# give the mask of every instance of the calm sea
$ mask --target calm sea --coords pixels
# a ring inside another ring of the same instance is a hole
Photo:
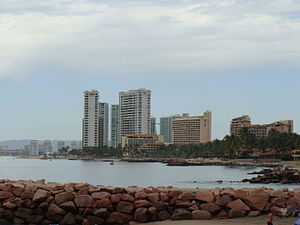
[[[185,188],[197,188],[232,187],[236,188],[247,187],[260,187],[262,186],[276,189],[281,188],[288,188],[292,189],[300,186],[298,185],[264,184],[257,184],[239,183],[242,179],[250,177],[254,175],[246,175],[250,172],[263,169],[260,167],[235,167],[213,166],[172,167],[159,163],[141,163],[115,162],[113,166],[108,162],[95,161],[67,160],[55,160],[19,159],[11,157],[0,157],[0,179],[11,179],[15,180],[24,179],[30,179],[34,180],[42,178],[49,182],[52,181],[63,183],[74,182],[88,182],[86,183],[126,187],[132,185],[136,185],[142,187],[168,185]],[[216,182],[220,180],[224,181],[221,184]]]

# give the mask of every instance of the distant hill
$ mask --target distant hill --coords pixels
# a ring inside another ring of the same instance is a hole
[[[8,149],[11,150],[19,149],[23,149],[25,145],[29,145],[31,141],[32,140],[25,139],[23,140],[12,140],[0,141],[0,146],[8,146]],[[54,151],[57,151],[57,142],[60,140],[51,140],[52,144],[52,147]],[[76,140],[63,140],[65,143],[65,147],[70,145],[72,141],[78,141]],[[38,144],[42,144],[44,140],[38,140]]]

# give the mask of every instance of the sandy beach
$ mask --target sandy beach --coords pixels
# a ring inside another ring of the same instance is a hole
[[[265,225],[266,223],[266,217],[265,215],[263,216],[250,218],[250,217],[232,219],[228,219],[216,220],[218,219],[212,220],[200,220],[170,221],[172,220],[163,221],[159,222],[147,223],[147,225]],[[273,222],[274,225],[293,225],[293,222],[297,219],[296,217],[282,218],[278,217],[274,217]]]

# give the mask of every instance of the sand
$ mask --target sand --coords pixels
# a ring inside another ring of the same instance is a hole
[[[165,221],[149,223],[145,223],[148,225],[266,225],[266,216],[261,216],[259,217],[251,218],[249,217],[232,219],[212,220],[198,220],[178,221],[169,221],[171,220]],[[274,217],[273,222],[274,225],[293,225],[293,222],[297,220],[297,218],[295,217],[284,218]]]

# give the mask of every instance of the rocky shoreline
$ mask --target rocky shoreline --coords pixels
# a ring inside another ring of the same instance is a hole
[[[300,172],[296,170],[264,170],[251,174],[263,174],[249,179],[245,179],[241,181],[243,182],[256,183],[261,183],[266,184],[271,183],[290,184],[300,184]]]
[[[31,181],[22,181],[0,180],[0,224],[82,224],[83,220],[88,220],[90,224],[128,224],[132,221],[141,222],[159,221],[171,219],[172,220],[207,220],[215,218],[233,218],[249,216],[254,217],[271,211],[275,216],[283,216],[281,209],[288,206],[295,207],[300,203],[300,189],[290,190],[286,189],[274,190],[265,188],[249,189],[217,188],[209,190],[203,189],[178,189],[170,186],[166,187],[155,187],[141,188],[134,186],[126,188],[97,185],[96,186],[85,183],[70,183],[66,184],[52,183],[45,183],[45,180]]]

